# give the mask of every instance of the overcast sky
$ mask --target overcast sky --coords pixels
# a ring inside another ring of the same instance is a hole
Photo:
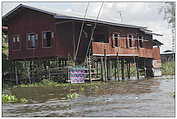
[[[171,49],[172,43],[171,30],[168,26],[168,24],[163,18],[164,14],[159,14],[159,9],[165,4],[161,2],[104,2],[102,10],[99,19],[108,21],[112,22],[128,24],[135,25],[144,26],[156,33],[159,33],[164,35],[162,36],[154,36],[154,39],[158,39],[160,41],[165,44],[161,47],[161,52],[168,49],[172,50]],[[78,16],[83,17],[85,12],[86,7],[88,3],[89,2],[2,2],[2,15],[6,14],[8,12],[20,4],[23,4],[39,8],[46,10],[48,10],[62,14]],[[99,8],[100,8],[102,3],[100,2],[90,2],[89,5],[87,17],[90,18],[96,18],[98,14]],[[120,14],[121,11],[121,16]]]

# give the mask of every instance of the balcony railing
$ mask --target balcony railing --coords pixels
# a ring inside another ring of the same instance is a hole
[[[107,57],[108,56],[116,56],[117,52],[119,56],[137,56],[146,58],[150,58],[159,59],[160,57],[160,49],[158,48],[132,48],[134,47],[128,48],[112,47],[111,44],[107,43],[93,42],[92,43],[92,51],[93,55],[102,56],[104,55],[104,48],[106,52]]]

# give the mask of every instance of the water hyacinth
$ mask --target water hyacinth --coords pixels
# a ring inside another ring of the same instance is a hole
[[[12,95],[4,94],[2,96],[2,102],[5,103],[26,103],[29,101],[27,99],[23,98],[19,98],[19,100],[16,96]]]
[[[67,98],[70,99],[78,98],[79,96],[79,94],[75,93],[71,93],[73,94],[67,94]]]

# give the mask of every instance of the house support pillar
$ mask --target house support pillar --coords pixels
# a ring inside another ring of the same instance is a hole
[[[121,59],[121,67],[122,79],[122,80],[126,79],[124,77],[124,59]]]

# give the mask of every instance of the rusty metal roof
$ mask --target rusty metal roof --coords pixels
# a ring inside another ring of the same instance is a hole
[[[4,21],[5,20],[9,18],[8,17],[12,15],[13,17],[13,13],[15,13],[18,9],[22,8],[26,8],[41,12],[51,15],[55,18],[58,19],[68,19],[82,21],[84,20],[90,22],[94,22],[107,25],[116,26],[131,28],[135,28],[138,29],[146,34],[150,34],[154,35],[163,36],[160,34],[154,33],[151,31],[146,29],[148,28],[146,27],[133,25],[125,24],[116,23],[105,21],[98,20],[85,18],[85,19],[80,17],[70,16],[60,14],[47,10],[48,11],[41,9],[40,9],[33,7],[21,4],[19,5],[15,8],[2,17]]]

